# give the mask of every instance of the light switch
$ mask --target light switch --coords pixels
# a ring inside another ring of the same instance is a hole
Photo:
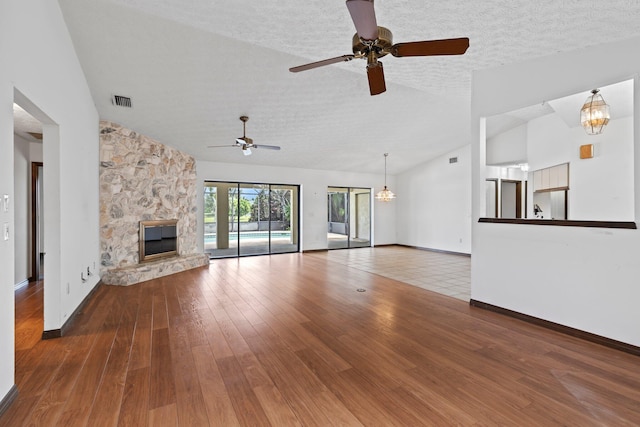
[[[4,223],[3,226],[3,233],[4,239],[5,241],[9,240],[9,225],[8,223]]]
[[[8,212],[9,210],[9,195],[5,194],[3,197],[3,208],[4,212]]]

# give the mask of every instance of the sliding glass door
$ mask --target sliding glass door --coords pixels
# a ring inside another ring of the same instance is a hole
[[[328,223],[327,240],[329,249],[335,249],[371,246],[371,190],[366,188],[334,187],[329,187],[327,192],[328,214]]]
[[[298,224],[298,186],[252,183],[215,182],[205,182],[204,189],[204,248],[211,258],[216,258],[294,252],[299,251]]]
[[[269,201],[269,184],[239,184],[239,199],[243,215],[239,216],[238,229],[239,255],[251,255],[270,254],[269,214],[270,210]]]
[[[285,253],[298,251],[299,246],[298,227],[299,218],[298,203],[298,186],[284,185],[270,185],[270,209],[270,253]]]

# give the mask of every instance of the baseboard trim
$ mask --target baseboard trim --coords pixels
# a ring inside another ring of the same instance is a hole
[[[2,416],[15,400],[18,396],[18,390],[16,385],[14,384],[9,391],[5,396],[0,402],[0,416]]]
[[[21,282],[14,285],[14,291],[19,289],[23,287],[28,285],[29,283],[29,279],[26,279]]]
[[[539,326],[591,342],[628,353],[636,356],[640,356],[640,347],[591,333],[525,314],[487,303],[471,299],[469,303],[472,306],[494,312],[514,318]]]
[[[471,257],[471,253],[458,252],[439,249],[431,248],[416,246],[401,244],[395,244],[395,246],[399,246],[409,248],[426,251],[441,253],[455,255],[463,256],[467,257]]]
[[[81,311],[99,287],[103,285],[102,281],[100,280],[77,307],[74,311],[65,322],[59,329],[47,330],[43,331],[42,338],[44,340],[58,338],[62,337],[71,325],[77,313]]]
[[[319,249],[303,250],[302,253],[306,253],[321,252],[326,252],[329,250],[326,248],[322,249]]]

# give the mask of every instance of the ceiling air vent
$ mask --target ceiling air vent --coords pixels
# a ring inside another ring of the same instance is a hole
[[[456,163],[458,162],[458,158],[456,157],[453,157],[449,158],[449,163],[451,164]]]
[[[113,105],[129,108],[132,108],[131,98],[123,96],[115,95],[113,95],[112,100]]]

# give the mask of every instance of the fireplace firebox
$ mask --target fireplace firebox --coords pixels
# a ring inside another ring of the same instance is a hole
[[[140,221],[139,242],[139,262],[144,262],[164,257],[173,256],[178,254],[177,232],[177,220],[153,220],[149,221]]]

